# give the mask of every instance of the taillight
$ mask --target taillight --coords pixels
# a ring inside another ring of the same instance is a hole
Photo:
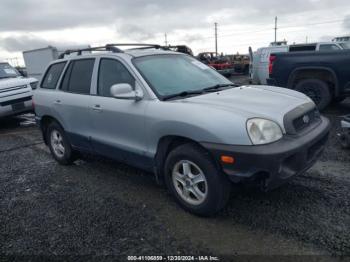
[[[270,55],[269,60],[269,74],[271,75],[273,72],[273,66],[275,59],[276,61],[276,56],[274,55]]]

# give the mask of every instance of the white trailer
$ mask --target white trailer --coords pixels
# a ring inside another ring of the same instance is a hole
[[[23,56],[28,76],[28,77],[32,77],[37,79],[40,81],[43,74],[48,64],[54,60],[58,59],[59,55],[63,53],[66,49],[76,49],[89,48],[89,45],[82,46],[66,46],[58,47],[50,46],[33,50],[23,51]],[[72,55],[77,55],[73,53]]]

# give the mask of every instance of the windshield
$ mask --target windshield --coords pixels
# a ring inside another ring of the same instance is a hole
[[[184,92],[191,92],[200,91],[206,88],[218,85],[229,85],[233,83],[224,77],[211,68],[207,66],[195,59],[185,55],[154,55],[152,56],[148,56],[136,58],[133,61],[135,66],[143,76],[156,94],[162,98],[168,96]]]
[[[348,43],[341,43],[338,45],[342,46],[343,49],[350,49],[350,42]]]
[[[19,76],[19,75],[18,71],[11,66],[7,63],[0,63],[0,78],[8,78],[15,77]]]

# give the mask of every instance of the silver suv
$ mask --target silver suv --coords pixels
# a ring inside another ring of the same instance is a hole
[[[307,96],[291,90],[269,86],[237,86],[211,68],[188,55],[163,50],[158,46],[146,46],[122,51],[115,45],[89,49],[94,53],[81,56],[82,50],[66,51],[67,55],[76,51],[77,56],[60,59],[50,64],[34,96],[34,101],[37,121],[41,128],[45,142],[49,147],[54,158],[61,164],[71,164],[83,152],[103,155],[154,173],[159,182],[164,181],[170,191],[183,208],[199,215],[211,215],[223,208],[228,199],[232,183],[254,183],[267,190],[277,187],[295,175],[302,173],[312,166],[321,154],[327,140],[329,131],[329,121],[320,115],[314,104]]]

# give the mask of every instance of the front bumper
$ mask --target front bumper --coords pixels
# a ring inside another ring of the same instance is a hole
[[[294,136],[286,135],[281,140],[267,145],[245,146],[224,145],[208,143],[202,143],[203,146],[209,150],[217,161],[221,164],[223,172],[235,183],[242,182],[253,182],[258,184],[266,191],[277,187],[284,183],[294,176],[304,172],[310,168],[317,160],[323,151],[328,138],[330,128],[330,124],[328,118],[322,117],[322,121],[316,127],[306,134],[299,136]],[[221,163],[220,158],[222,155],[234,157],[235,161],[233,164],[227,164]]]
[[[0,103],[0,117],[4,117],[9,116],[16,115],[24,113],[33,111],[33,108],[31,96],[26,98],[24,98],[23,101],[20,99],[16,99],[22,101],[17,101],[15,99],[13,103],[4,102]]]

